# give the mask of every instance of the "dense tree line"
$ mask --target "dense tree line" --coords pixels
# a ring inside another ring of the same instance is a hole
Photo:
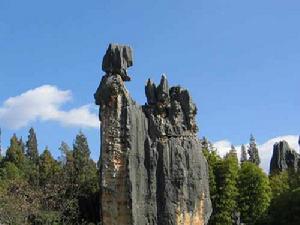
[[[60,146],[61,156],[55,160],[47,146],[39,155],[36,133],[31,127],[26,143],[15,135],[12,136],[9,147],[8,147],[4,156],[0,157],[0,224],[15,225],[25,225],[34,224],[38,225],[51,224],[55,225],[62,224],[97,224],[99,221],[99,197],[98,171],[96,163],[90,157],[90,151],[87,139],[81,131],[76,137],[72,149],[64,142]]]
[[[233,145],[230,151],[223,157],[219,156],[217,151],[207,139],[202,139],[203,152],[207,159],[209,165],[210,185],[210,190],[213,209],[213,213],[208,225],[235,225],[239,224],[254,225],[293,225],[300,224],[300,173],[294,170],[279,172],[275,174],[267,175],[259,166],[260,162],[259,153],[255,139],[252,134],[247,149],[245,145],[241,145],[241,151],[240,162],[238,162],[238,155]]]
[[[72,148],[62,141],[60,148],[61,156],[55,160],[47,146],[39,155],[37,136],[32,127],[25,142],[14,134],[11,138],[10,143],[4,155],[0,157],[0,224],[9,225],[41,225],[45,224],[60,225],[99,224],[99,173],[97,165],[90,157],[90,151],[86,136],[81,132],[76,136]],[[257,225],[300,225],[300,173],[292,170],[267,175],[260,167],[259,149],[256,144],[255,138],[251,135],[248,147],[241,145],[241,155],[239,161],[236,149],[233,145],[230,150],[223,158],[219,155],[213,145],[206,139],[202,139],[202,149],[208,161],[210,190],[213,210],[209,225],[234,225],[238,224]]]

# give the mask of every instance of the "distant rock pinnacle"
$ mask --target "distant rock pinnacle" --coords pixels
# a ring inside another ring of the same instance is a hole
[[[290,148],[290,147],[286,141],[281,141],[279,142],[274,144],[273,149],[273,153],[270,164],[270,173],[272,174],[288,170],[290,169],[296,171],[300,168],[300,156],[295,150]]]

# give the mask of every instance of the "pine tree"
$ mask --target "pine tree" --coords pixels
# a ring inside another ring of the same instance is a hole
[[[21,147],[22,154],[25,156],[25,144],[24,144],[22,136],[21,137],[19,140],[19,144]]]
[[[89,209],[94,206],[89,205],[94,202],[95,196],[98,196],[99,187],[98,180],[98,173],[97,169],[96,164],[90,157],[90,151],[87,140],[86,136],[81,132],[79,132],[75,139],[72,150],[63,142],[60,148],[64,156],[63,158],[64,166],[65,194],[64,199],[65,199],[64,204],[64,215],[70,215],[66,218],[72,225],[76,221],[83,219],[89,221],[94,221],[98,216],[98,212],[96,207],[94,207],[95,211]],[[70,218],[74,218],[70,220]]]
[[[36,187],[39,185],[39,170],[38,166],[39,162],[39,156],[37,146],[37,140],[36,135],[33,128],[32,127],[29,131],[28,139],[25,146],[26,151],[25,152],[26,160],[26,164],[24,170],[26,170],[26,176],[30,184]]]
[[[89,161],[90,155],[90,150],[88,144],[87,139],[84,134],[80,131],[78,135],[76,137],[74,145],[73,143],[73,148],[74,162],[76,171],[80,174],[82,170],[84,170]]]
[[[215,150],[211,143],[207,142],[207,144],[203,145],[202,146],[202,151],[208,163],[209,181],[209,185],[210,195],[213,207],[214,208],[215,201],[217,194],[216,177],[216,173],[217,167],[222,159],[221,158],[217,153],[216,148]]]
[[[10,145],[6,152],[5,161],[13,163],[19,168],[20,168],[24,165],[25,157],[23,151],[23,145],[24,147],[22,140],[17,138],[16,134],[14,134],[10,141]]]
[[[57,172],[59,170],[57,162],[56,162],[48,148],[47,146],[41,155],[40,154],[39,161],[39,182],[41,186],[45,186],[47,183],[51,182],[51,179],[54,179],[54,176]]]
[[[251,133],[250,140],[248,151],[249,157],[249,161],[257,165],[261,164],[260,163],[260,159],[257,146],[256,143],[256,141],[253,135]]]
[[[248,159],[245,145],[243,144],[242,143],[241,150],[241,155],[240,162],[242,163],[247,161]]]
[[[38,163],[38,160],[39,156],[38,151],[37,140],[35,132],[33,128],[32,127],[29,131],[28,139],[26,143],[26,155],[28,159],[35,163]]]
[[[229,154],[230,155],[236,158],[237,158],[237,152],[234,145],[232,143],[231,148],[228,154],[227,155]]]
[[[76,137],[75,142],[73,145],[73,156],[75,173],[76,181],[77,186],[81,189],[81,193],[93,192],[98,188],[98,184],[94,183],[97,178],[97,172],[96,163],[92,160],[90,158],[90,151],[87,140],[86,136],[80,131],[78,135]]]
[[[63,142],[62,142],[60,147],[59,150],[61,151],[61,155],[60,160],[63,166],[63,178],[65,181],[65,186],[71,189],[74,189],[76,176],[75,171],[74,165],[74,161],[73,150],[69,147],[67,143]]]
[[[271,197],[271,190],[268,177],[258,166],[253,163],[249,162],[245,162],[241,165],[241,169],[239,173],[239,180],[238,184],[239,190],[239,209],[241,213],[241,221],[248,225],[254,225],[258,220],[264,216],[269,206]]]

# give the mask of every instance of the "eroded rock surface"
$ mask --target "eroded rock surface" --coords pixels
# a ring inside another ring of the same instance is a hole
[[[169,88],[168,81],[163,75],[160,83],[157,87],[152,81],[148,80],[145,90],[148,103],[141,107],[133,101],[125,86],[123,76],[116,70],[112,69],[110,73],[104,75],[95,95],[96,102],[100,107],[101,133],[101,217],[102,225],[206,225],[212,211],[209,193],[208,174],[207,163],[202,153],[200,141],[197,137],[197,129],[195,118],[197,111],[196,107],[192,101],[188,91],[178,86]]]
[[[270,173],[272,174],[284,171],[290,169],[296,171],[299,169],[300,165],[300,156],[295,150],[291,149],[287,142],[285,141],[281,141],[279,142],[274,144],[273,149],[273,153],[270,164]]]
[[[130,80],[130,78],[127,74],[127,68],[131,67],[133,64],[132,53],[132,49],[128,46],[114,44],[110,44],[103,59],[102,66],[102,70],[106,72],[108,74],[119,74],[125,82]]]

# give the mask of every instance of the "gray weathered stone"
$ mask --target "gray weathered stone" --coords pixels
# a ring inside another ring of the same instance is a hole
[[[300,160],[300,156],[295,150],[291,149],[287,142],[285,141],[281,141],[279,142],[274,144],[273,149],[273,153],[270,164],[270,173],[272,174],[284,171],[290,169],[297,171],[299,168]]]
[[[115,74],[113,75],[119,74],[125,82],[130,80],[130,78],[127,74],[127,68],[131,67],[133,64],[132,50],[129,46],[110,44],[103,58],[102,66],[102,70],[106,72],[108,75]]]
[[[165,75],[162,75],[161,80],[159,86],[158,86],[156,91],[157,93],[157,100],[162,103],[165,103],[169,101],[169,88],[167,79]]]
[[[148,78],[147,84],[145,88],[145,92],[147,99],[148,104],[153,105],[151,104],[156,104],[157,102],[157,98],[156,85],[149,79]]]
[[[197,131],[195,122],[196,108],[187,90],[177,87],[168,88],[166,77],[162,77],[161,83],[158,87],[149,80],[146,86],[145,91],[147,96],[148,104],[140,106],[133,101],[120,74],[105,74],[95,95],[96,103],[100,105],[101,135],[101,150],[100,169],[101,179],[100,183],[101,195],[101,219],[103,225],[206,225],[212,210],[209,192],[208,175],[208,166],[201,150],[201,143],[197,136]]]

